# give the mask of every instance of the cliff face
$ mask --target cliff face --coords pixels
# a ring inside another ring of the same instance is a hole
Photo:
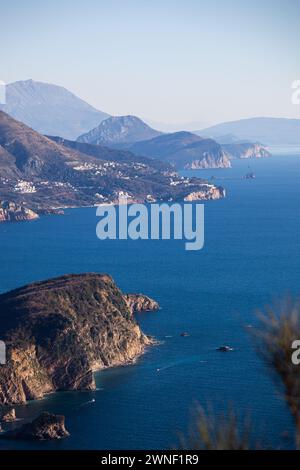
[[[32,284],[0,296],[0,338],[6,342],[7,350],[7,364],[0,367],[0,404],[23,403],[27,400],[39,398],[50,391],[65,390],[93,389],[95,385],[93,374],[93,370],[128,363],[144,352],[145,346],[151,344],[151,340],[142,333],[131,312],[125,297],[117,287],[110,276],[91,273],[79,275],[68,275],[51,280]]]
[[[226,144],[222,145],[223,149],[230,158],[244,159],[251,158],[261,158],[270,157],[271,154],[265,146],[259,143],[243,142],[245,143],[240,143]]]
[[[10,201],[0,201],[0,222],[10,222],[25,221],[37,219],[39,215],[30,209],[23,206]]]
[[[222,187],[217,187],[213,185],[207,184],[206,184],[204,189],[199,191],[194,191],[187,195],[184,199],[184,201],[191,202],[191,201],[204,200],[215,200],[223,198],[226,196],[226,192],[224,188]]]
[[[230,160],[228,156],[224,151],[220,151],[215,154],[207,152],[208,153],[204,153],[201,159],[196,159],[185,165],[185,169],[199,169],[222,168],[230,168],[231,164]]]

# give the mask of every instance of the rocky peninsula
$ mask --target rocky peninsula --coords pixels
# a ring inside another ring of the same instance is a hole
[[[32,210],[28,208],[23,205],[10,201],[0,201],[0,222],[13,222],[33,220],[40,218],[38,214]]]
[[[90,390],[95,388],[94,370],[130,363],[145,351],[146,347],[153,344],[153,340],[142,332],[133,315],[133,310],[156,309],[159,305],[147,297],[124,295],[108,274],[86,273],[85,274],[67,275],[57,278],[32,284],[4,294],[0,295],[0,338],[6,343],[7,353],[7,361],[0,369],[0,405],[23,404],[28,400],[41,398],[49,392],[64,390]]]

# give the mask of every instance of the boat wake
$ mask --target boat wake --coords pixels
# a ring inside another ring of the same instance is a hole
[[[81,404],[79,407],[87,406],[88,405],[96,402],[96,399],[94,398]]]
[[[203,360],[198,357],[196,358],[188,359],[186,360],[178,361],[174,363],[163,366],[156,369],[157,372],[162,372],[166,370],[174,368],[180,366],[184,366],[188,364],[196,364],[194,363],[202,364],[208,362],[205,360]]]

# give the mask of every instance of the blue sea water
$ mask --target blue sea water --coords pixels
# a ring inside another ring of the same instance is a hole
[[[143,330],[161,340],[161,344],[152,348],[134,365],[97,372],[97,391],[56,393],[17,409],[18,416],[25,421],[45,410],[64,414],[71,437],[60,442],[29,443],[0,441],[0,448],[17,449],[167,449],[178,445],[178,434],[187,434],[191,419],[191,411],[197,402],[220,413],[233,406],[241,418],[250,420],[255,438],[263,448],[293,448],[293,423],[279,388],[256,353],[247,324],[256,324],[256,311],[286,295],[300,295],[300,157],[279,155],[269,159],[250,161],[234,161],[233,169],[197,171],[190,174],[207,177],[216,176],[216,182],[227,188],[227,199],[205,203],[205,248],[197,252],[185,251],[183,241],[99,241],[95,234],[96,220],[95,209],[67,210],[65,216],[48,216],[30,223],[0,225],[0,293],[32,281],[69,273],[92,271],[110,273],[124,292],[144,292],[158,300],[162,308],[159,312],[139,314],[137,318]],[[234,352],[223,354],[215,349],[224,343],[234,347]],[[246,180],[241,177],[250,170],[256,172],[256,180]],[[180,337],[182,331],[190,332],[190,337]]]

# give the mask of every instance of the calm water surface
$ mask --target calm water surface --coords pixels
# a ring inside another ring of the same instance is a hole
[[[97,391],[57,393],[17,409],[22,420],[30,419],[44,410],[65,414],[71,437],[61,442],[33,443],[0,441],[0,448],[79,449],[129,449],[170,448],[178,443],[178,433],[187,433],[193,403],[210,404],[219,414],[232,404],[240,415],[250,418],[256,439],[264,446],[285,448],[293,445],[293,425],[280,391],[256,355],[246,325],[255,324],[255,312],[280,296],[300,294],[300,156],[277,156],[269,159],[250,161],[235,161],[233,169],[191,172],[209,178],[215,174],[218,183],[227,187],[227,199],[205,203],[205,248],[198,252],[186,252],[182,241],[99,241],[94,233],[97,221],[94,209],[67,210],[64,217],[48,216],[31,223],[0,225],[0,293],[32,281],[69,273],[92,271],[110,273],[122,290],[129,292],[143,292],[157,299],[163,308],[160,312],[139,314],[137,318],[143,330],[161,340],[162,345],[151,348],[135,365],[97,372]],[[215,348],[224,343],[232,345],[235,350],[227,354],[218,353]],[[256,172],[256,180],[241,180],[242,175],[250,171]],[[180,337],[182,331],[189,331],[190,337]]]

